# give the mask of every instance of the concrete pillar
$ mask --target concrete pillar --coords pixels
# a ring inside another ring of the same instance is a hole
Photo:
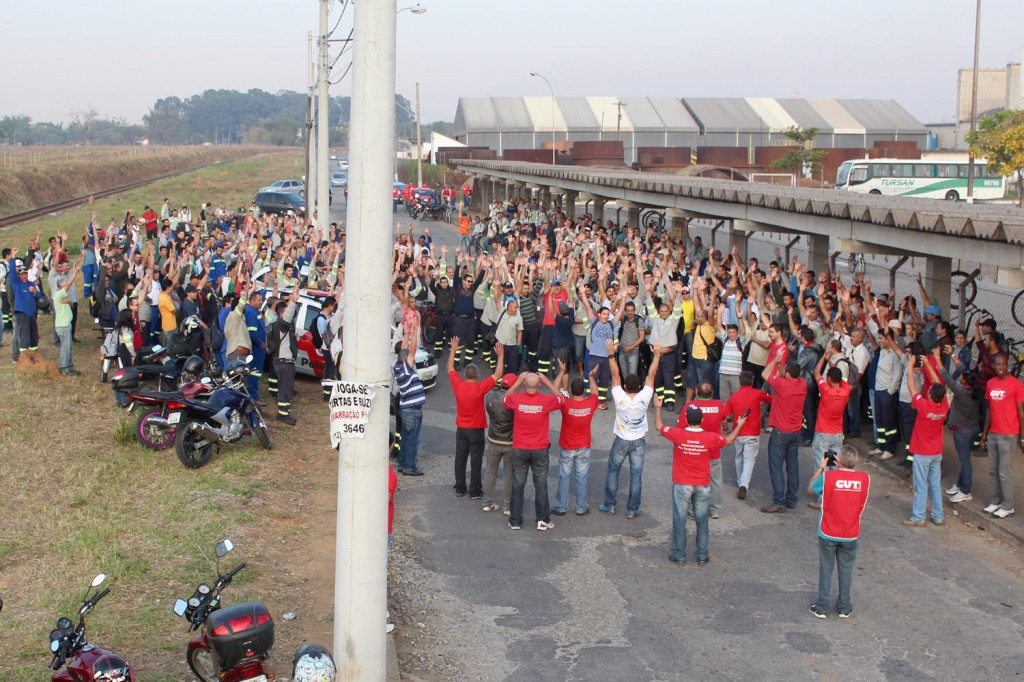
[[[670,233],[673,238],[682,239],[688,235],[688,225],[689,221],[687,218],[671,216]]]
[[[934,304],[938,305],[941,309],[944,319],[949,319],[951,291],[951,259],[943,257],[928,257],[926,262],[925,275],[923,282],[925,288]]]
[[[592,214],[596,222],[603,223],[604,221],[604,207],[607,200],[599,197],[594,197],[594,204]]]
[[[550,187],[543,187],[540,192],[540,200],[543,205],[545,211],[550,211],[552,207],[552,193]]]
[[[565,190],[563,193],[563,211],[570,220],[574,220],[576,216],[576,201],[578,197],[578,192],[569,190]]]
[[[731,251],[733,247],[736,247],[740,257],[745,262],[747,258],[747,248],[749,237],[751,233],[741,230],[736,229],[735,221],[729,220],[729,250]]]
[[[627,210],[627,222],[630,227],[642,229],[642,225],[640,223],[640,207],[636,206],[630,206]]]
[[[809,259],[808,266],[817,273],[828,269],[830,242],[829,237],[824,235],[807,235],[808,243]]]

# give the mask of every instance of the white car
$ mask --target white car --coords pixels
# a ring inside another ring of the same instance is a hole
[[[299,308],[296,319],[296,333],[298,337],[298,357],[296,361],[296,373],[318,378],[323,378],[324,362],[321,350],[314,348],[310,330],[322,308],[322,301],[329,295],[325,292],[310,290],[302,290],[299,295]],[[436,386],[439,370],[436,360],[432,354],[421,347],[417,349],[415,360],[415,369],[426,391]],[[391,355],[392,365],[396,360],[393,351]]]
[[[333,187],[337,187],[346,186],[348,181],[348,176],[346,172],[334,172],[331,176],[330,182]]]
[[[349,162],[347,157],[342,157],[338,159],[339,167],[343,170],[348,170],[349,166]]]
[[[305,186],[303,181],[299,180],[280,180],[258,190],[260,192],[289,192],[304,196]]]

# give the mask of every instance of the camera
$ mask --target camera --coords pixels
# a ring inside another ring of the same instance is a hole
[[[837,455],[836,451],[825,451],[825,458],[827,466],[837,466]]]

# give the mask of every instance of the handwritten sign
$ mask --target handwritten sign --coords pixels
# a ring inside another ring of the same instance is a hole
[[[363,438],[365,434],[366,423],[368,423],[374,395],[374,385],[350,382],[332,382],[333,386],[329,402],[330,408],[330,424],[331,446],[335,448],[339,447],[342,438]]]

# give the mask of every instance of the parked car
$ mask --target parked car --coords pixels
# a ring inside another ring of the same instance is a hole
[[[347,157],[340,157],[338,160],[339,167],[343,170],[347,170],[349,167],[349,162]]]
[[[334,172],[331,176],[331,185],[335,187],[339,187],[346,186],[348,182],[348,177],[347,173],[343,172]]]
[[[303,197],[295,193],[279,191],[261,191],[254,196],[253,203],[264,213],[272,213],[282,215],[290,211],[296,214],[305,214],[305,202]]]
[[[276,191],[289,192],[304,196],[305,188],[304,182],[300,180],[279,180],[268,186],[259,189],[258,192],[267,192]]]
[[[398,206],[403,203],[403,191],[407,184],[396,181],[393,184],[393,197],[394,210],[397,211]]]
[[[298,336],[298,357],[296,361],[296,372],[319,379],[323,378],[324,364],[323,355],[319,349],[314,348],[311,329],[322,308],[322,301],[329,295],[325,292],[310,290],[304,290],[299,293],[299,308],[296,318],[296,332]],[[415,360],[415,369],[426,391],[432,389],[436,384],[439,371],[436,360],[430,352],[421,347],[417,349]],[[398,333],[393,327],[393,336]],[[392,362],[396,361],[392,352]]]

